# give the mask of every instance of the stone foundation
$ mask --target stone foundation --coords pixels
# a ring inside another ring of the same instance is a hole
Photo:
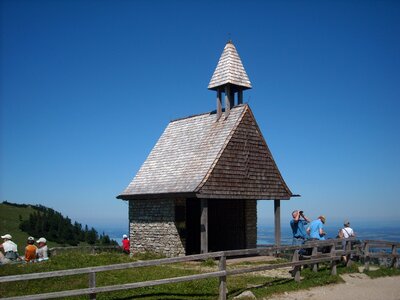
[[[131,253],[153,252],[162,254],[168,257],[181,256],[185,255],[185,249],[178,232],[175,222],[175,200],[171,199],[164,200],[129,200],[129,207],[130,231],[130,247]]]

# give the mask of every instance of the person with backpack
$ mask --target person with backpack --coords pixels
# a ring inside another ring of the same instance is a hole
[[[339,238],[346,238],[344,239],[351,237],[355,237],[355,234],[353,230],[350,226],[350,222],[347,220],[345,220],[344,223],[344,228],[340,229],[338,235]]]
[[[351,237],[355,237],[355,234],[353,230],[350,226],[350,222],[347,220],[345,220],[344,223],[344,227],[341,229],[340,229],[338,233],[338,237],[342,239],[347,239]],[[349,259],[352,257],[348,255],[343,255],[342,258],[343,262],[346,263],[347,263],[348,259]],[[344,241],[342,243],[343,249],[345,252],[346,248],[346,242]]]

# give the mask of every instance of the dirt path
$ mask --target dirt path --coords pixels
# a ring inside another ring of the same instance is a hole
[[[307,290],[287,293],[267,299],[270,300],[321,300],[319,299],[328,300],[354,300],[358,299],[367,300],[400,300],[400,276],[390,277],[383,277],[375,279],[370,279],[367,275],[360,273],[351,274],[341,275],[341,276],[346,282],[342,284],[337,284],[314,288]]]

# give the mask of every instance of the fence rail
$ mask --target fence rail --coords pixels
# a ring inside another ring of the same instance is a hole
[[[226,286],[227,276],[291,267],[294,280],[300,281],[301,266],[311,264],[313,271],[317,272],[319,262],[330,262],[331,274],[336,275],[336,266],[343,256],[348,258],[352,255],[357,255],[364,258],[366,271],[368,270],[371,257],[390,257],[392,261],[392,267],[396,265],[399,255],[397,251],[400,243],[394,242],[368,240],[359,245],[355,245],[358,241],[354,238],[344,240],[336,239],[321,241],[312,241],[300,246],[267,246],[260,248],[214,252],[203,254],[153,260],[94,267],[29,274],[0,277],[0,283],[65,276],[84,274],[88,274],[88,288],[6,298],[4,299],[48,299],[71,296],[89,295],[90,299],[96,299],[96,294],[106,292],[125,290],[160,285],[219,277],[219,299],[226,299]],[[152,266],[157,266],[174,263],[211,259],[219,259],[219,266],[217,271],[192,275],[116,285],[96,287],[96,273],[109,271]],[[250,256],[273,255],[293,250],[292,262],[264,265],[228,270],[226,264],[226,258],[234,256]],[[388,248],[390,253],[372,252],[373,248]],[[311,255],[301,255],[301,249],[311,249]],[[348,264],[352,261],[347,259]],[[325,253],[320,252],[322,248]]]

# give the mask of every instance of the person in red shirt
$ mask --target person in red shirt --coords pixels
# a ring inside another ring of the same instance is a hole
[[[122,244],[123,252],[127,254],[131,253],[130,252],[130,242],[126,234],[124,234],[123,237]]]

